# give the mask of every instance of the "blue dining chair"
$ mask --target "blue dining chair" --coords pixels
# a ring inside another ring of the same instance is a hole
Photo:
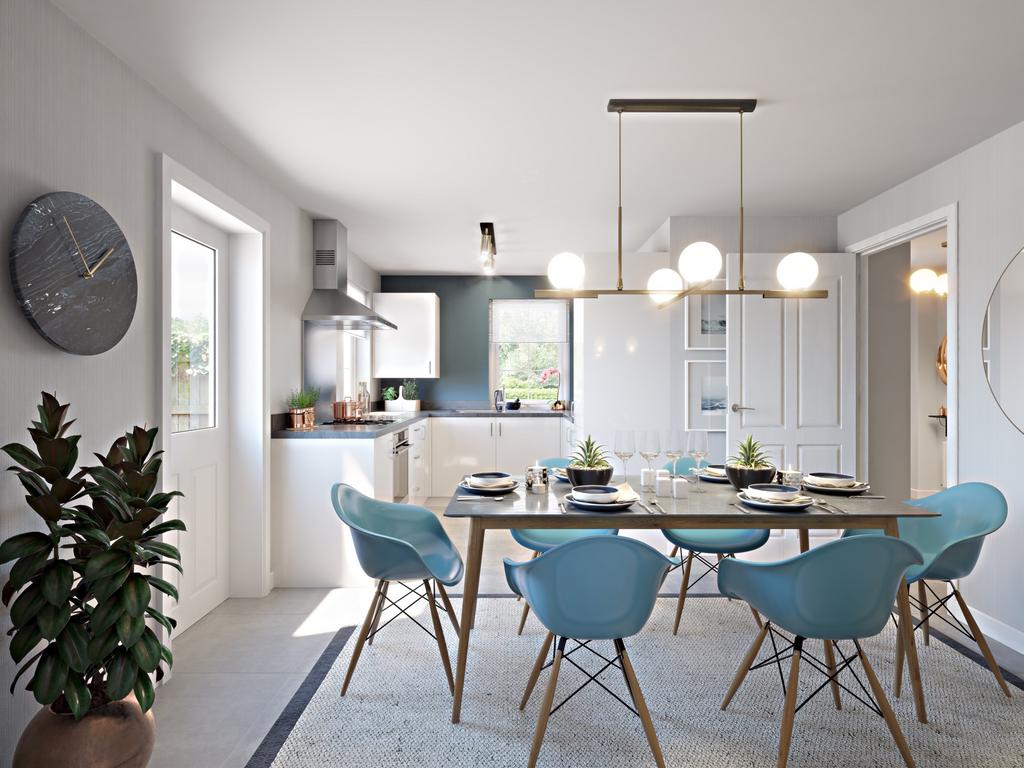
[[[841,688],[884,719],[908,768],[914,768],[913,759],[892,709],[860,643],[860,639],[876,635],[884,628],[897,592],[908,569],[923,562],[922,556],[912,544],[897,538],[869,536],[835,540],[778,563],[754,563],[732,559],[723,561],[719,569],[718,582],[721,593],[746,601],[766,619],[743,660],[720,707],[725,711],[749,671],[775,664],[782,680],[785,699],[776,768],[786,767],[796,712],[828,684],[832,685],[837,709],[841,707],[837,689]],[[804,656],[810,667],[822,673],[827,680],[797,705],[799,673]],[[808,639],[824,640],[827,660],[823,661],[808,653],[803,643]],[[840,682],[837,677],[848,669],[858,684],[859,693]],[[762,645],[770,633],[773,652],[766,660],[756,662]],[[852,664],[859,659],[871,692],[863,685]],[[848,657],[840,647],[839,641],[852,641],[853,650]],[[788,682],[783,673],[782,660],[791,658]],[[842,658],[841,665],[830,661],[832,648]],[[792,640],[778,631],[777,627],[795,636]]]
[[[435,515],[423,507],[383,502],[364,495],[346,484],[339,483],[332,486],[331,497],[337,515],[350,528],[357,557],[364,572],[378,583],[354,648],[341,691],[343,697],[346,693],[365,643],[400,615],[405,615],[436,640],[450,691],[455,690],[449,656],[435,600],[435,587],[458,635],[458,622],[445,588],[457,584],[463,576],[463,561]],[[411,615],[408,610],[424,599],[429,607],[433,628],[432,632]],[[393,583],[406,590],[396,601],[388,596],[388,586]],[[380,625],[385,606],[396,610],[392,617]],[[405,581],[420,582],[412,587],[406,586]]]
[[[905,503],[939,513],[939,517],[907,518],[900,520],[900,538],[915,545],[922,554],[924,563],[909,570],[906,576],[909,585],[917,584],[917,597],[911,596],[911,600],[921,617],[914,626],[915,630],[922,628],[925,645],[930,645],[930,618],[937,618],[976,643],[1003,693],[1010,698],[1011,692],[984,636],[956,585],[956,580],[969,576],[977,563],[985,538],[1003,525],[1007,516],[1007,501],[998,489],[986,483],[972,482],[957,485],[927,497]],[[897,645],[895,696],[900,696],[903,675],[904,651],[901,635]],[[955,599],[966,622],[966,626],[953,613],[941,611],[948,602]],[[928,584],[927,580],[947,582],[948,593],[941,596]],[[880,531],[849,531],[844,532],[845,538],[860,535],[885,535]]]
[[[596,682],[639,717],[657,765],[664,768],[664,760],[652,721],[624,644],[624,639],[639,633],[652,613],[660,586],[674,562],[648,545],[635,539],[599,535],[579,538],[549,549],[534,559],[520,563],[504,558],[506,579],[511,589],[528,603],[548,632],[536,660],[520,705],[520,710],[525,709],[541,671],[549,667],[551,671],[536,727],[528,765],[533,768],[537,761],[550,715],[591,682]],[[558,705],[553,707],[560,666],[563,661],[582,671],[589,679]],[[618,668],[624,676],[632,706],[597,679],[610,667]],[[571,657],[583,648],[604,663],[593,675]],[[590,647],[591,642],[611,639],[615,653],[609,658]],[[556,647],[551,661],[545,665],[545,660],[554,640]],[[573,648],[565,650],[570,639],[575,643]]]
[[[511,529],[511,535],[516,542],[528,549],[532,550],[534,558],[553,547],[582,537],[598,535],[615,535],[619,532],[615,529]],[[550,469],[567,467],[570,462],[569,458],[543,458],[537,463]],[[521,636],[530,611],[529,602],[524,604],[517,632]]]

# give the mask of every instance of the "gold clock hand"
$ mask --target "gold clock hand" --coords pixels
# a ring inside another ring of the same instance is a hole
[[[90,270],[90,276],[94,275],[109,256],[113,253],[114,249],[112,246],[104,254],[96,263]]]
[[[63,220],[71,236],[75,246],[79,254],[85,268],[86,272],[83,277],[88,278],[92,277],[93,270],[90,269],[74,233],[67,219],[66,215],[64,215]]]

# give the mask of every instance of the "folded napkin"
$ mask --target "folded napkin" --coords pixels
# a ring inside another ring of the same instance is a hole
[[[701,471],[705,474],[720,477],[726,476],[726,473],[724,469],[720,467],[704,466]]]
[[[625,482],[616,486],[618,489],[618,493],[615,498],[616,502],[638,501],[641,497],[632,488],[628,482]]]

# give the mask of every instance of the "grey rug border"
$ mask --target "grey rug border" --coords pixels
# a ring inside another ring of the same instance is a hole
[[[284,744],[311,700],[320,687],[348,640],[355,632],[357,626],[345,626],[338,630],[246,764],[245,768],[270,768]],[[987,670],[987,665],[982,655],[947,635],[932,628],[929,635]],[[1024,692],[1024,679],[999,666],[1007,683]],[[720,593],[691,593],[687,598],[725,598]],[[517,597],[510,593],[483,593],[478,598],[512,598]],[[676,593],[660,593],[659,598],[675,598]],[[452,593],[451,598],[462,598],[461,594]]]

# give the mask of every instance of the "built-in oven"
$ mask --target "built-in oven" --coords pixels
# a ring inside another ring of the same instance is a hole
[[[409,491],[409,459],[408,454],[410,443],[408,429],[402,429],[394,433],[393,442],[393,470],[393,497],[395,502],[405,501]]]

